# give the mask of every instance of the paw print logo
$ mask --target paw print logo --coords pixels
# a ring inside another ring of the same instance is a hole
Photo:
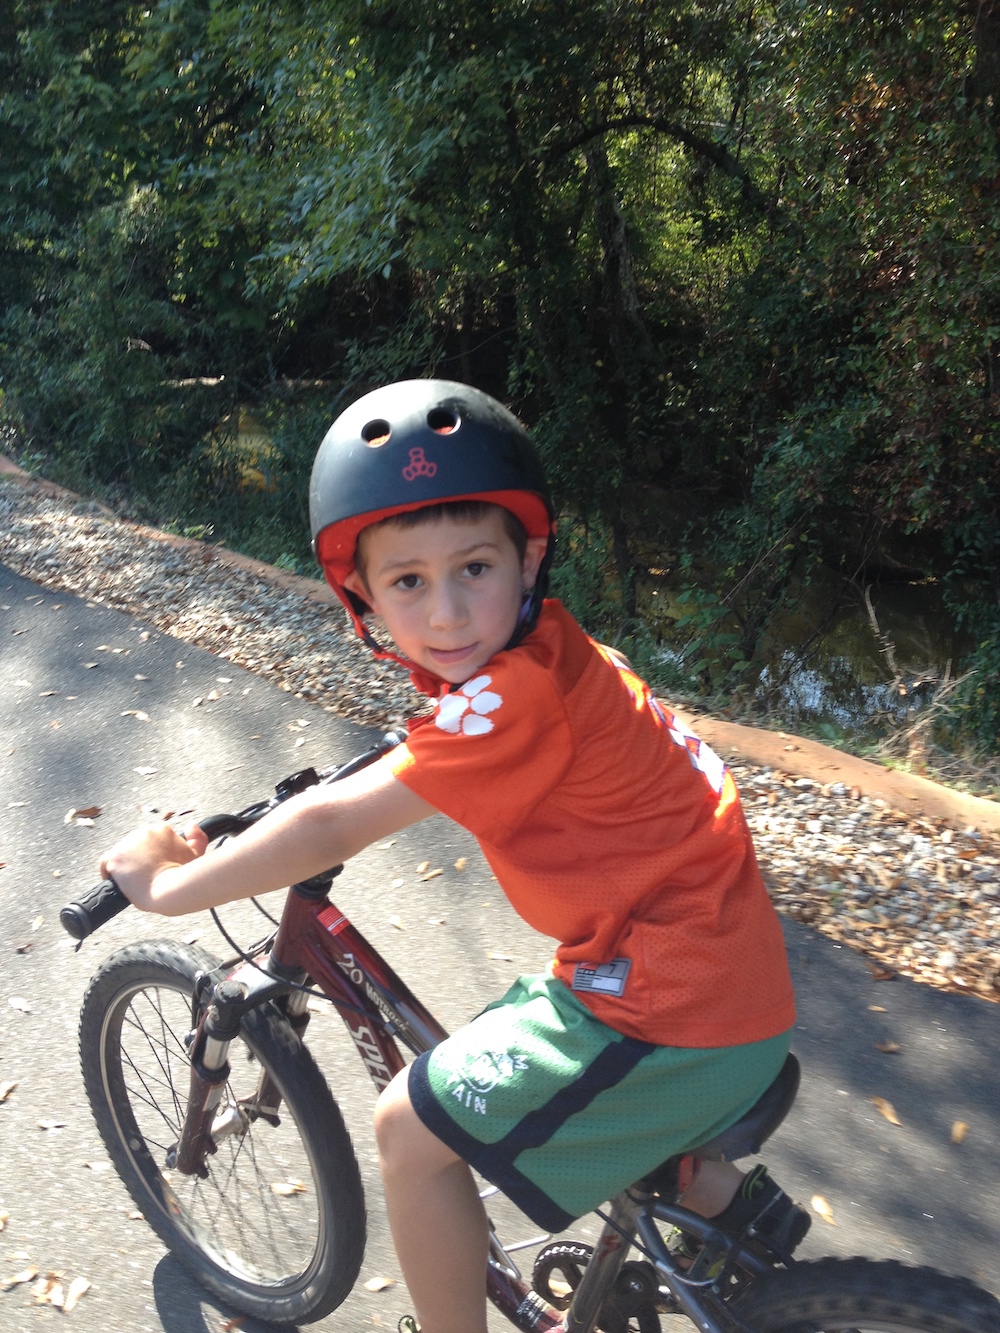
[[[434,724],[444,731],[455,734],[482,735],[492,731],[494,724],[487,715],[499,708],[503,701],[501,696],[487,688],[492,683],[489,675],[483,675],[466,682],[459,691],[447,695],[439,701]]]

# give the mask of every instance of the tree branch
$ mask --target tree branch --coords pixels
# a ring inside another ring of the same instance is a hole
[[[747,170],[725,146],[702,136],[678,123],[662,117],[633,114],[611,119],[585,129],[573,138],[562,142],[545,154],[543,161],[547,164],[578,149],[610,132],[632,129],[652,129],[682,144],[710,162],[723,173],[739,183],[743,200],[754,209],[769,216],[775,215],[778,208],[777,198],[762,191],[755,183]]]

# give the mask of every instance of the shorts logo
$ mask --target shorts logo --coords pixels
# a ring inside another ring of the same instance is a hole
[[[419,476],[432,477],[437,473],[437,464],[426,459],[423,448],[417,447],[409,450],[409,464],[402,469],[402,475],[408,481],[413,481]]]
[[[487,1112],[487,1095],[503,1082],[510,1080],[515,1073],[528,1067],[527,1061],[521,1056],[505,1051],[483,1051],[466,1058],[464,1072],[450,1075],[450,1095],[460,1102],[462,1106],[484,1116]]]
[[[485,688],[491,684],[491,676],[483,675],[466,682],[459,691],[447,695],[439,701],[434,721],[437,727],[452,734],[477,735],[488,734],[495,724],[486,715],[498,709],[503,701],[500,695]]]

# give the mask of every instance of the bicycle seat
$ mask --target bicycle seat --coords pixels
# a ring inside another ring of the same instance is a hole
[[[732,1161],[759,1153],[761,1147],[783,1120],[794,1102],[800,1081],[800,1065],[795,1055],[789,1054],[777,1077],[748,1112],[732,1125],[711,1139],[690,1150],[688,1154],[677,1154],[646,1175],[644,1182],[655,1188],[673,1187],[677,1179],[677,1167],[682,1156],[692,1156],[700,1159]]]

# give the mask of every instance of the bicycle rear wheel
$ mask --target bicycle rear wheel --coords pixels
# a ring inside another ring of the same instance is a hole
[[[873,1261],[857,1258],[803,1262],[786,1271],[776,1271],[759,1279],[733,1304],[734,1312],[758,1333],[844,1333],[855,1330],[859,1333],[1000,1333],[1000,1302],[965,1279],[946,1276],[930,1268],[906,1266],[895,1261]]]
[[[356,1281],[365,1246],[365,1215],[361,1179],[349,1135],[325,1080],[308,1051],[276,1009],[270,1006],[248,1013],[230,1050],[231,1074],[215,1117],[217,1152],[208,1158],[206,1179],[183,1175],[170,1167],[189,1093],[189,1064],[185,1040],[192,1026],[191,1006],[196,976],[219,966],[208,953],[170,940],[129,946],[107,960],[92,980],[83,1004],[80,1027],[82,1072],[96,1123],[118,1173],[154,1231],[201,1284],[240,1311],[276,1323],[302,1323],[322,1318],[343,1301]],[[263,1069],[269,1073],[283,1095],[278,1125],[254,1113],[254,1098]]]

